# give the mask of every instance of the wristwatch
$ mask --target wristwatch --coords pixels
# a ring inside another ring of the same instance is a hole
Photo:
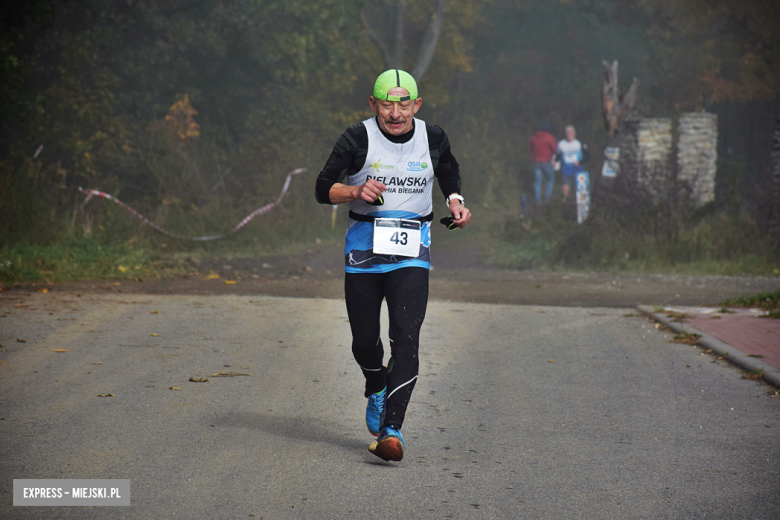
[[[463,197],[461,195],[457,194],[452,194],[446,198],[446,202],[448,209],[450,204],[450,203],[453,199],[457,199],[459,200],[461,204],[465,206],[465,201]]]

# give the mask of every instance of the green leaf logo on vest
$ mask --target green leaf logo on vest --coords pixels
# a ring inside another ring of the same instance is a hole
[[[393,170],[395,166],[391,165],[382,164],[381,159],[377,160],[377,161],[370,165],[371,168],[375,169],[377,173],[381,173],[380,169],[381,170]]]

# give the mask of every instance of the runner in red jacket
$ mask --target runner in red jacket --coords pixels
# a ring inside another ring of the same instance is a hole
[[[543,122],[538,129],[532,136],[530,140],[530,151],[534,164],[534,172],[535,176],[534,193],[537,207],[547,202],[551,199],[554,186],[554,176],[553,159],[557,150],[557,142],[553,135],[549,132],[550,127],[547,122]],[[546,174],[548,180],[543,200],[542,193],[543,174]]]

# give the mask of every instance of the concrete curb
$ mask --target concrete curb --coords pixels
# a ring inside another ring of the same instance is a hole
[[[762,378],[765,382],[780,389],[780,369],[776,368],[757,358],[751,357],[730,345],[710,336],[687,324],[678,322],[662,313],[654,312],[654,308],[646,305],[637,305],[638,310],[649,315],[656,321],[668,327],[678,333],[698,334],[702,336],[696,344],[711,350],[737,366],[749,371],[763,371]]]

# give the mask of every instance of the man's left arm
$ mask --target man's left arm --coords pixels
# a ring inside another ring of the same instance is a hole
[[[430,149],[436,165],[434,173],[439,182],[439,186],[445,198],[449,198],[448,208],[454,219],[453,223],[460,227],[465,227],[471,218],[471,211],[456,198],[450,198],[453,195],[461,195],[461,182],[459,165],[451,151],[449,140],[445,132],[439,126],[427,125]]]

